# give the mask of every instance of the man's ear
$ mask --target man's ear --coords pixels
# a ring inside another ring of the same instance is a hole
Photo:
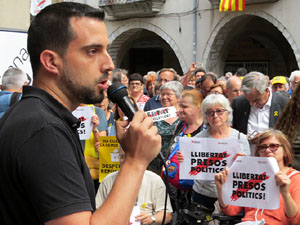
[[[53,51],[46,49],[48,50],[44,50],[40,55],[40,61],[44,68],[49,72],[53,74],[60,74],[60,70],[62,66],[62,60],[61,56],[57,53]]]

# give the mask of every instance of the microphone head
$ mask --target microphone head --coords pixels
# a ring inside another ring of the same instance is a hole
[[[120,83],[113,83],[113,84],[109,86],[107,90],[107,94],[109,99],[110,100],[114,103],[116,103],[118,99],[120,99],[124,97],[124,96],[128,96],[128,94],[127,87]]]

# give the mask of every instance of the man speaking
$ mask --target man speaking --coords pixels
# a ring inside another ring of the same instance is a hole
[[[0,188],[0,224],[5,225],[31,224],[64,225],[78,224],[82,225],[93,224],[128,224],[129,218],[137,196],[144,172],[148,164],[159,153],[161,139],[157,132],[157,128],[153,126],[153,121],[142,112],[137,112],[132,121],[130,128],[126,129],[128,122],[120,122],[116,123],[118,140],[126,152],[126,158],[119,175],[108,198],[100,209],[95,210],[95,192],[90,174],[85,162],[77,132],[78,122],[71,112],[77,108],[80,103],[92,104],[102,102],[103,92],[107,87],[107,73],[115,68],[107,51],[108,41],[103,11],[82,4],[69,2],[62,2],[45,7],[33,20],[28,31],[28,49],[31,59],[34,81],[32,87],[24,87],[22,100],[11,107],[0,121],[0,175],[1,179]]]

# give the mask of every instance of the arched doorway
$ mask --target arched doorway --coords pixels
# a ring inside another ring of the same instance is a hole
[[[214,40],[210,45],[211,52],[207,53],[208,44],[206,47],[206,58],[207,66],[210,70],[214,70],[221,75],[229,71],[234,73],[238,67],[246,67],[250,71],[256,70],[265,73],[271,77],[279,75],[285,76],[289,76],[292,71],[299,68],[298,61],[295,56],[299,50],[296,48],[292,38],[287,39],[286,36],[290,36],[287,30],[277,21],[277,27],[269,21],[275,21],[274,18],[267,14],[254,15],[250,13],[252,15],[240,15],[233,18],[229,17],[224,19],[223,23],[216,26]]]
[[[182,70],[179,62],[174,52],[170,47],[164,40],[154,33],[146,30],[140,29],[133,33],[122,45],[117,56],[118,63],[121,68],[125,68],[131,73],[137,72],[145,75],[149,71],[157,71],[165,67],[169,68],[173,68],[180,74],[182,74]]]
[[[127,69],[129,73],[138,72],[142,74],[152,70],[156,71],[165,67],[170,68],[174,68],[178,74],[183,74],[183,71],[187,72],[187,67],[182,54],[174,40],[160,28],[152,24],[143,22],[132,22],[118,28],[109,35],[111,45],[109,49],[109,52],[117,68],[122,68]]]

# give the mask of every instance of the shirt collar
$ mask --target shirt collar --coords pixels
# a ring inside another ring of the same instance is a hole
[[[23,98],[33,97],[34,98],[38,98],[46,104],[53,112],[55,114],[67,122],[67,123],[73,130],[77,130],[77,129],[80,124],[80,120],[73,116],[73,114],[59,102],[51,95],[49,93],[44,90],[37,87],[31,86],[23,86]]]
[[[267,107],[271,107],[272,95],[272,91],[269,90],[269,94],[270,92],[268,100],[265,105],[264,107],[267,106]]]

